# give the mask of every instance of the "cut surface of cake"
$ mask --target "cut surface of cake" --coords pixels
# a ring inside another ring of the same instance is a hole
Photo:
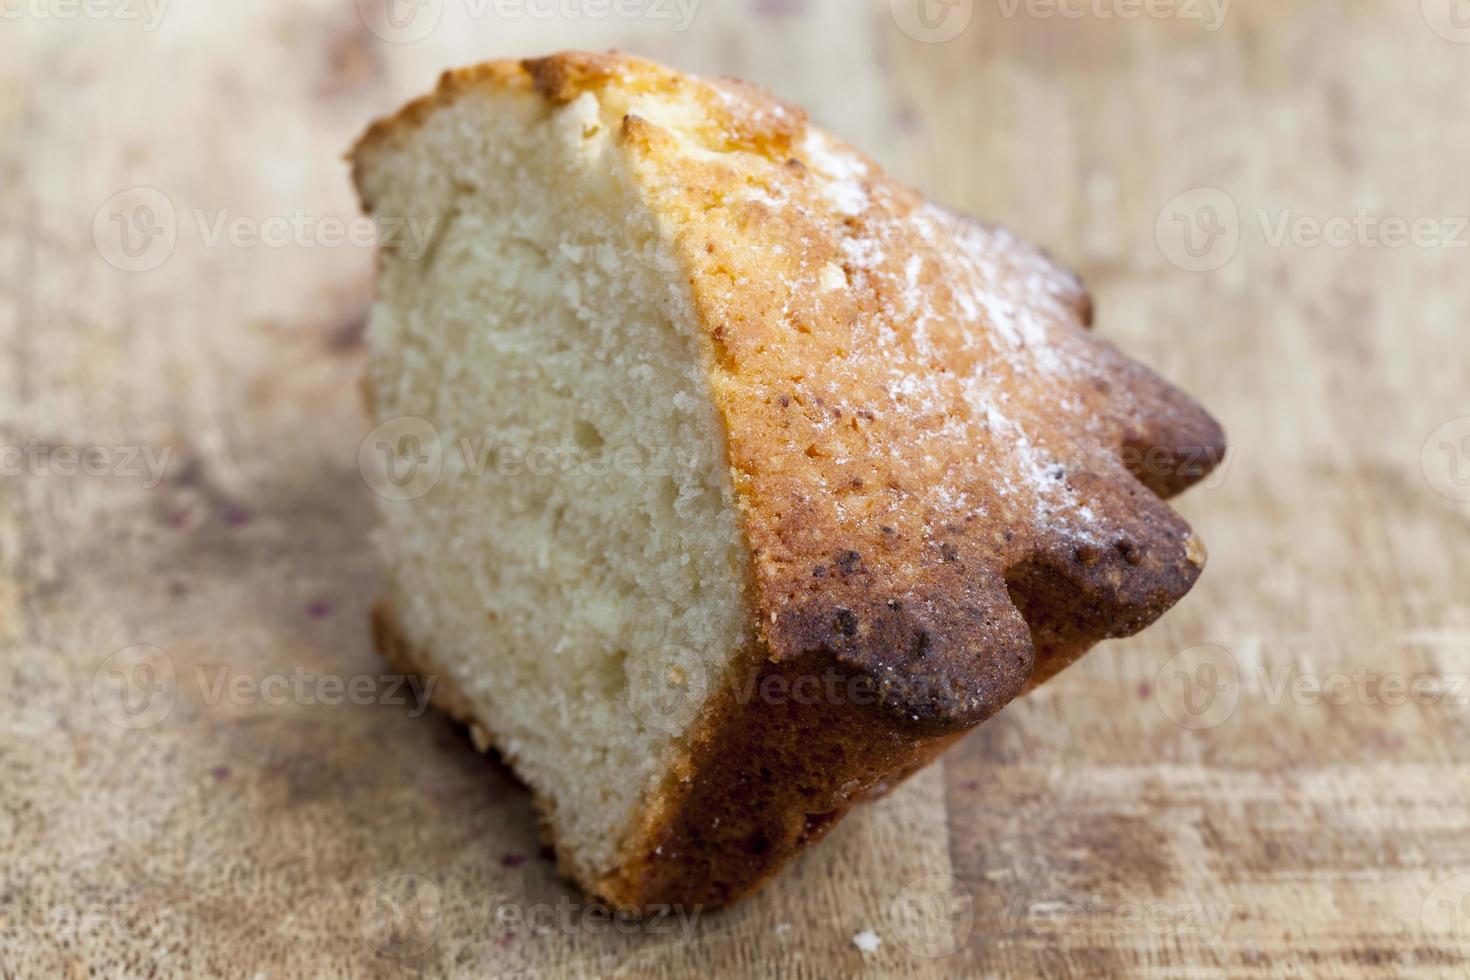
[[[1102,640],[1147,626],[1189,589],[1203,568],[1203,548],[1162,499],[1205,477],[1225,453],[1220,427],[1190,399],[1091,333],[1091,302],[1077,278],[1011,234],[935,208],[790,106],[740,82],[700,79],[622,55],[569,53],[525,62],[495,62],[446,74],[435,92],[371,127],[351,154],[360,197],[382,227],[428,229],[425,241],[385,240],[369,335],[368,402],[381,429],[415,434],[382,444],[431,467],[432,481],[381,503],[389,591],[374,613],[378,645],[401,668],[436,677],[436,703],[470,726],[478,746],[494,746],[533,790],[562,869],[598,897],[620,905],[721,905],[748,893],[862,799],[923,766],[959,736]]]

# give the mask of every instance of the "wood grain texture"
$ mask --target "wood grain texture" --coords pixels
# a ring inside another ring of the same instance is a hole
[[[1235,0],[1220,21],[1120,16],[1127,3],[1071,5],[957,4],[971,20],[949,41],[926,43],[901,4],[766,0],[698,5],[687,31],[660,19],[485,17],[447,0],[437,28],[409,44],[370,31],[353,3],[173,0],[153,30],[122,16],[62,20],[44,5],[6,22],[0,41],[0,438],[22,470],[0,479],[0,975],[541,976],[1463,976],[1470,968],[1470,685],[1470,503],[1468,379],[1464,167],[1470,136],[1458,117],[1470,74],[1470,44],[1456,43],[1451,4]],[[759,897],[727,912],[624,936],[598,926],[543,858],[526,794],[442,718],[393,703],[365,625],[380,577],[368,542],[373,500],[359,473],[358,329],[371,293],[372,250],[322,240],[356,212],[339,154],[365,121],[424,89],[446,64],[613,44],[702,73],[740,73],[779,91],[949,206],[1011,225],[1084,273],[1097,298],[1099,330],[1195,393],[1225,421],[1237,450],[1222,473],[1180,503],[1213,555],[1195,594],[1144,636],[1102,648],[962,742],[941,764],[852,818]],[[125,255],[112,214],[132,219],[173,215],[173,251]],[[289,226],[284,245],[212,237],[222,215],[252,229]],[[98,447],[106,474],[63,476],[67,447]],[[1362,213],[1344,245],[1312,243],[1312,224]],[[333,703],[322,678],[367,678],[368,703]],[[1429,220],[1420,244],[1388,245],[1386,218]],[[1179,234],[1234,229],[1193,258]],[[851,937],[870,928],[883,944],[863,954]]]

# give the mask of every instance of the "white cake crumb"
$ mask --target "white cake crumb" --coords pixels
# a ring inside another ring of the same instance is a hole
[[[882,940],[876,933],[869,929],[856,934],[852,938],[854,945],[863,953],[873,953],[880,947]]]

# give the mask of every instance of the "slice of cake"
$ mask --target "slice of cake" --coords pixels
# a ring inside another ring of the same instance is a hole
[[[863,798],[921,767],[963,733],[1101,640],[1144,628],[1189,589],[1203,567],[1203,548],[1162,499],[1204,476],[1224,454],[1221,429],[1190,399],[1088,332],[1092,304],[1077,278],[1010,234],[935,209],[788,105],[738,82],[695,79],[628,56],[572,53],[522,63],[501,61],[445,74],[437,91],[369,129],[351,156],[362,200],[385,229],[431,229],[423,242],[390,234],[381,254],[380,300],[372,315],[367,385],[375,421],[414,435],[382,443],[431,475],[382,505],[389,590],[374,620],[379,646],[400,667],[436,677],[435,700],[503,755],[534,791],[563,869],[594,894],[620,905],[719,905],[749,892]]]

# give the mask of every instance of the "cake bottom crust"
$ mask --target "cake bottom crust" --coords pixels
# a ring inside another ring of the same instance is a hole
[[[545,837],[557,854],[558,870],[590,893],[616,907],[642,911],[720,907],[745,896],[775,874],[785,862],[823,837],[858,801],[885,793],[931,761],[963,734],[919,735],[898,731],[857,675],[840,674],[829,657],[819,654],[776,664],[752,650],[741,652],[732,671],[699,718],[677,764],[669,769],[641,808],[611,869],[582,869],[555,837],[553,803],[532,789]],[[377,648],[400,672],[437,676],[431,655],[415,647],[404,634],[390,602],[380,601],[372,611],[372,630]],[[481,718],[448,677],[438,675],[433,691],[434,705],[469,727],[476,748],[487,752],[494,742],[492,719]]]

